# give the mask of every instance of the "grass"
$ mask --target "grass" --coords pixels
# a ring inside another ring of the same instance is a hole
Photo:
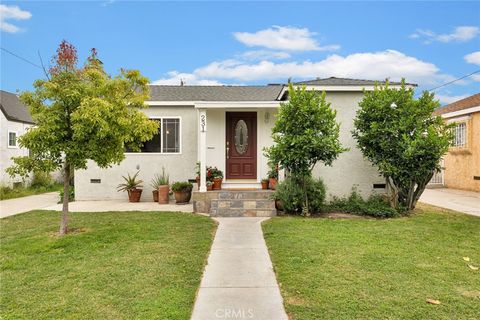
[[[60,238],[56,234],[60,217],[59,213],[50,211],[33,211],[28,213],[0,220],[1,226],[0,270],[1,274],[0,319],[188,319],[191,313],[196,293],[211,244],[216,226],[210,219],[198,215],[177,213],[138,212],[82,213],[70,214],[71,234]]]
[[[59,183],[54,183],[48,186],[28,187],[22,187],[24,186],[16,187],[12,188],[4,186],[0,187],[0,200],[4,200],[23,197],[27,196],[40,194],[48,192],[61,191],[63,187],[63,185]]]
[[[424,205],[420,205],[411,217],[381,220],[369,219],[335,220],[331,219],[308,219],[296,217],[278,217],[263,223],[264,234],[282,292],[286,309],[291,319],[478,319],[480,312],[480,271],[471,270],[467,264],[480,266],[480,218]],[[440,300],[440,305],[427,304],[426,299]],[[466,263],[462,257],[468,257],[472,260]]]

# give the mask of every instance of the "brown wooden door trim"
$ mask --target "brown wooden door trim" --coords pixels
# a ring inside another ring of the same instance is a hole
[[[257,179],[257,112],[226,112],[226,147],[228,145],[229,150],[227,160],[227,151],[225,155],[226,169],[225,179]],[[244,120],[247,125],[248,139],[248,146],[245,154],[239,154],[236,149],[235,144],[235,127],[239,120]]]

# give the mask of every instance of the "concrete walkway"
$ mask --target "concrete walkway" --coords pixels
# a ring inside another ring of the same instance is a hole
[[[426,189],[418,201],[428,204],[434,205],[440,207],[449,209],[480,217],[480,193],[446,188],[441,188],[437,189]]]
[[[196,320],[241,319],[281,320],[288,319],[283,306],[283,302],[263,236],[260,223],[268,218],[216,218],[219,224],[203,276],[191,319]]]
[[[51,192],[42,194],[12,199],[4,200],[0,201],[0,218],[6,217],[33,210],[46,209],[46,208],[56,204],[59,200],[59,192]]]

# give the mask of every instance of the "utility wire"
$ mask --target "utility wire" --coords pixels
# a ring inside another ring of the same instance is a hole
[[[43,70],[43,67],[31,61],[16,54],[15,53],[8,50],[3,47],[0,47],[0,49],[23,61],[32,65]]]
[[[471,76],[475,74],[480,72],[480,69],[456,79],[441,85],[428,90],[426,91],[433,91],[435,90],[451,84],[458,81]]]

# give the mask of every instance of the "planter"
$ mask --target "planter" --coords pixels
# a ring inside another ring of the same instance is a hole
[[[131,189],[133,190],[128,190],[129,203],[130,202],[138,202],[140,201],[141,195],[143,190],[141,189]]]
[[[160,185],[158,188],[158,200],[157,200],[159,204],[168,204],[169,202],[169,186],[167,185]]]
[[[196,178],[196,181],[198,189],[200,189],[200,178],[198,175]]]
[[[153,200],[154,202],[158,202],[158,190],[153,190],[152,192],[153,196]]]
[[[269,188],[273,190],[275,190],[278,182],[276,178],[269,178]]]
[[[213,181],[213,190],[221,190],[222,182],[223,179],[221,178],[214,178]]]
[[[268,189],[269,181],[264,181],[262,180],[261,182],[262,190],[264,190]]]
[[[175,192],[174,193],[175,199],[177,204],[184,204],[189,203],[189,202],[191,198],[191,191],[177,191]]]
[[[282,200],[277,199],[276,201],[275,199],[275,206],[278,211],[283,211],[284,209],[284,204]]]
[[[211,185],[207,185],[207,191],[212,191],[213,189],[213,184],[209,184]]]

